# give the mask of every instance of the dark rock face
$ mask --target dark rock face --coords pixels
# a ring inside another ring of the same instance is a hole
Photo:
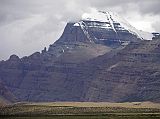
[[[68,23],[66,26],[62,35],[58,41],[55,43],[68,43],[79,42],[83,42],[87,43],[90,42],[86,35],[84,33],[82,28],[80,27],[78,27],[74,26],[74,23]]]
[[[74,26],[75,23],[69,23],[67,24],[65,29],[64,32],[61,37],[56,43],[63,43],[63,44],[67,42],[73,43],[74,42],[83,42],[87,43],[94,42],[100,44],[104,44],[108,42],[118,42],[133,41],[137,41],[138,37],[137,35],[131,33],[127,30],[119,30],[119,27],[115,27],[116,32],[112,29],[106,28],[101,27],[104,25],[106,25],[110,23],[95,21],[80,21],[79,24],[79,26]]]
[[[11,56],[9,60],[0,62],[0,78],[11,93],[20,101],[108,101],[113,102],[136,101],[160,101],[160,82],[159,78],[160,66],[159,60],[160,56],[159,52],[160,40],[146,41],[142,41],[135,35],[126,30],[119,30],[118,24],[114,23],[117,29],[117,33],[112,29],[104,29],[95,25],[102,26],[109,23],[105,23],[96,21],[80,21],[79,26],[74,23],[68,23],[62,36],[54,44],[50,46],[48,50],[44,49],[41,54],[39,51],[30,56],[21,58],[21,59],[14,55]]]

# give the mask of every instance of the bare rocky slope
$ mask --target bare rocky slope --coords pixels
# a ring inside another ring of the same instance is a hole
[[[92,79],[89,84],[87,91],[85,94],[85,100],[94,101],[107,101],[120,102],[131,101],[129,102],[138,101],[160,101],[160,79],[159,81],[160,73],[160,64],[159,60],[160,56],[159,49],[160,51],[160,39],[152,41],[142,41],[139,43],[133,43],[129,44],[126,48],[120,51],[115,55],[111,58],[109,58],[107,54],[93,60],[92,64],[96,64],[98,65],[94,66],[93,67],[98,69],[94,71],[94,75]]]
[[[38,101],[36,102],[45,101],[105,101],[114,102],[137,101],[160,101],[160,79],[159,81],[160,73],[160,52],[159,54],[160,46],[160,41],[157,36],[151,41],[144,40],[134,28],[122,27],[125,26],[122,20],[117,21],[114,14],[103,12],[98,13],[107,16],[107,21],[86,19],[75,23],[68,23],[62,35],[54,44],[50,45],[49,49],[44,48],[41,53],[37,52],[27,57],[20,58],[14,54],[6,61],[0,61],[0,78],[3,83],[0,87],[5,86],[17,99],[17,101]]]

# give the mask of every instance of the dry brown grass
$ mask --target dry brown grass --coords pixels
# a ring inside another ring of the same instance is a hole
[[[43,102],[39,103],[18,103],[11,105],[7,105],[3,107],[0,108],[0,115],[65,115],[70,114],[79,115],[90,115],[109,114],[113,113],[127,114],[141,114],[145,113],[150,114],[160,114],[160,104],[156,103],[147,102],[143,102],[125,103],[117,103],[99,102],[57,102],[48,102],[50,103]]]
[[[133,102],[117,103],[101,102],[48,102],[50,103],[44,102],[40,102],[42,103],[26,103],[26,105],[35,105],[50,106],[60,106],[64,107],[62,106],[77,107],[118,107],[133,108],[155,108],[160,109],[160,103],[144,102]]]

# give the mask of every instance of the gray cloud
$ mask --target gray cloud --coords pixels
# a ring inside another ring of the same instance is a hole
[[[160,12],[160,6],[159,8],[160,4],[160,1],[158,0],[148,0],[144,1],[144,0],[143,1],[139,0],[138,5],[139,5],[139,9],[141,13],[147,14],[151,13],[149,14],[158,14],[159,16]]]
[[[160,1],[158,0],[100,0],[84,0],[86,1],[80,0],[57,0],[59,1],[51,0],[0,0],[0,43],[0,60],[8,58],[12,54],[16,54],[20,56],[28,55],[36,51],[40,51],[43,47],[48,46],[58,39],[62,32],[66,22],[71,21],[75,21],[79,20],[84,12],[88,12],[92,9],[104,10],[108,10],[117,12],[124,17],[133,22],[138,20],[142,21],[147,19],[150,20],[151,25],[154,30],[160,32],[159,27],[160,23],[157,18],[160,18]],[[151,22],[151,17],[155,18],[154,22]],[[135,18],[135,15],[140,16]]]
[[[160,33],[160,21],[158,19],[158,21],[152,24],[152,25],[155,29],[155,31],[159,31]],[[159,18],[160,20],[160,17]]]

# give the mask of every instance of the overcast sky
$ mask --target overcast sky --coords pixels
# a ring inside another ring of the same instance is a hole
[[[0,60],[4,60],[8,59],[11,54],[15,54],[21,57],[32,54],[36,51],[41,51],[45,46],[47,47],[51,44],[56,40],[57,40],[62,33],[65,26],[68,21],[76,21],[80,19],[83,13],[88,12],[92,10],[98,10],[111,11],[116,12],[125,18],[130,24],[134,26],[138,29],[150,32],[160,32],[160,0],[0,0]]]

